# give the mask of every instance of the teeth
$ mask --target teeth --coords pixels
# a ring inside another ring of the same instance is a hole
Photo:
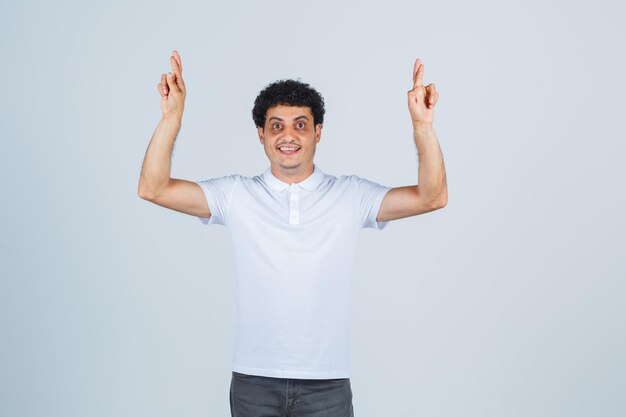
[[[300,148],[292,148],[280,147],[282,148],[278,148],[282,151],[294,151]]]

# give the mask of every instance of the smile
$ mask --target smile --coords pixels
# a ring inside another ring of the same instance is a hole
[[[288,155],[292,155],[298,152],[301,149],[298,147],[292,147],[285,146],[278,148],[278,149],[281,154]]]

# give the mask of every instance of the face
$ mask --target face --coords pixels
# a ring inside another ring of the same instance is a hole
[[[282,172],[289,173],[296,173],[300,171],[312,169],[316,145],[320,141],[322,124],[314,126],[313,116],[309,107],[304,107],[277,105],[267,110],[264,129],[258,128],[259,141],[264,145],[265,152],[273,167]]]

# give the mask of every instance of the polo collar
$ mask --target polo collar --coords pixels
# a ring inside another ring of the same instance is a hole
[[[309,191],[314,191],[322,181],[324,174],[315,163],[314,165],[314,170],[312,174],[301,182],[295,183],[299,186]],[[284,182],[279,179],[272,174],[270,165],[270,167],[266,169],[262,176],[265,183],[269,185],[272,189],[277,191],[281,191],[285,189],[291,185]]]

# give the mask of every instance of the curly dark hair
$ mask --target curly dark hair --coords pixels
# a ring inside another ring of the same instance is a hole
[[[290,79],[284,79],[272,83],[266,86],[256,97],[252,111],[252,117],[256,127],[260,127],[264,128],[266,114],[267,110],[277,105],[281,105],[309,107],[313,116],[314,125],[323,124],[323,120],[325,111],[323,96],[308,84],[302,82]]]

